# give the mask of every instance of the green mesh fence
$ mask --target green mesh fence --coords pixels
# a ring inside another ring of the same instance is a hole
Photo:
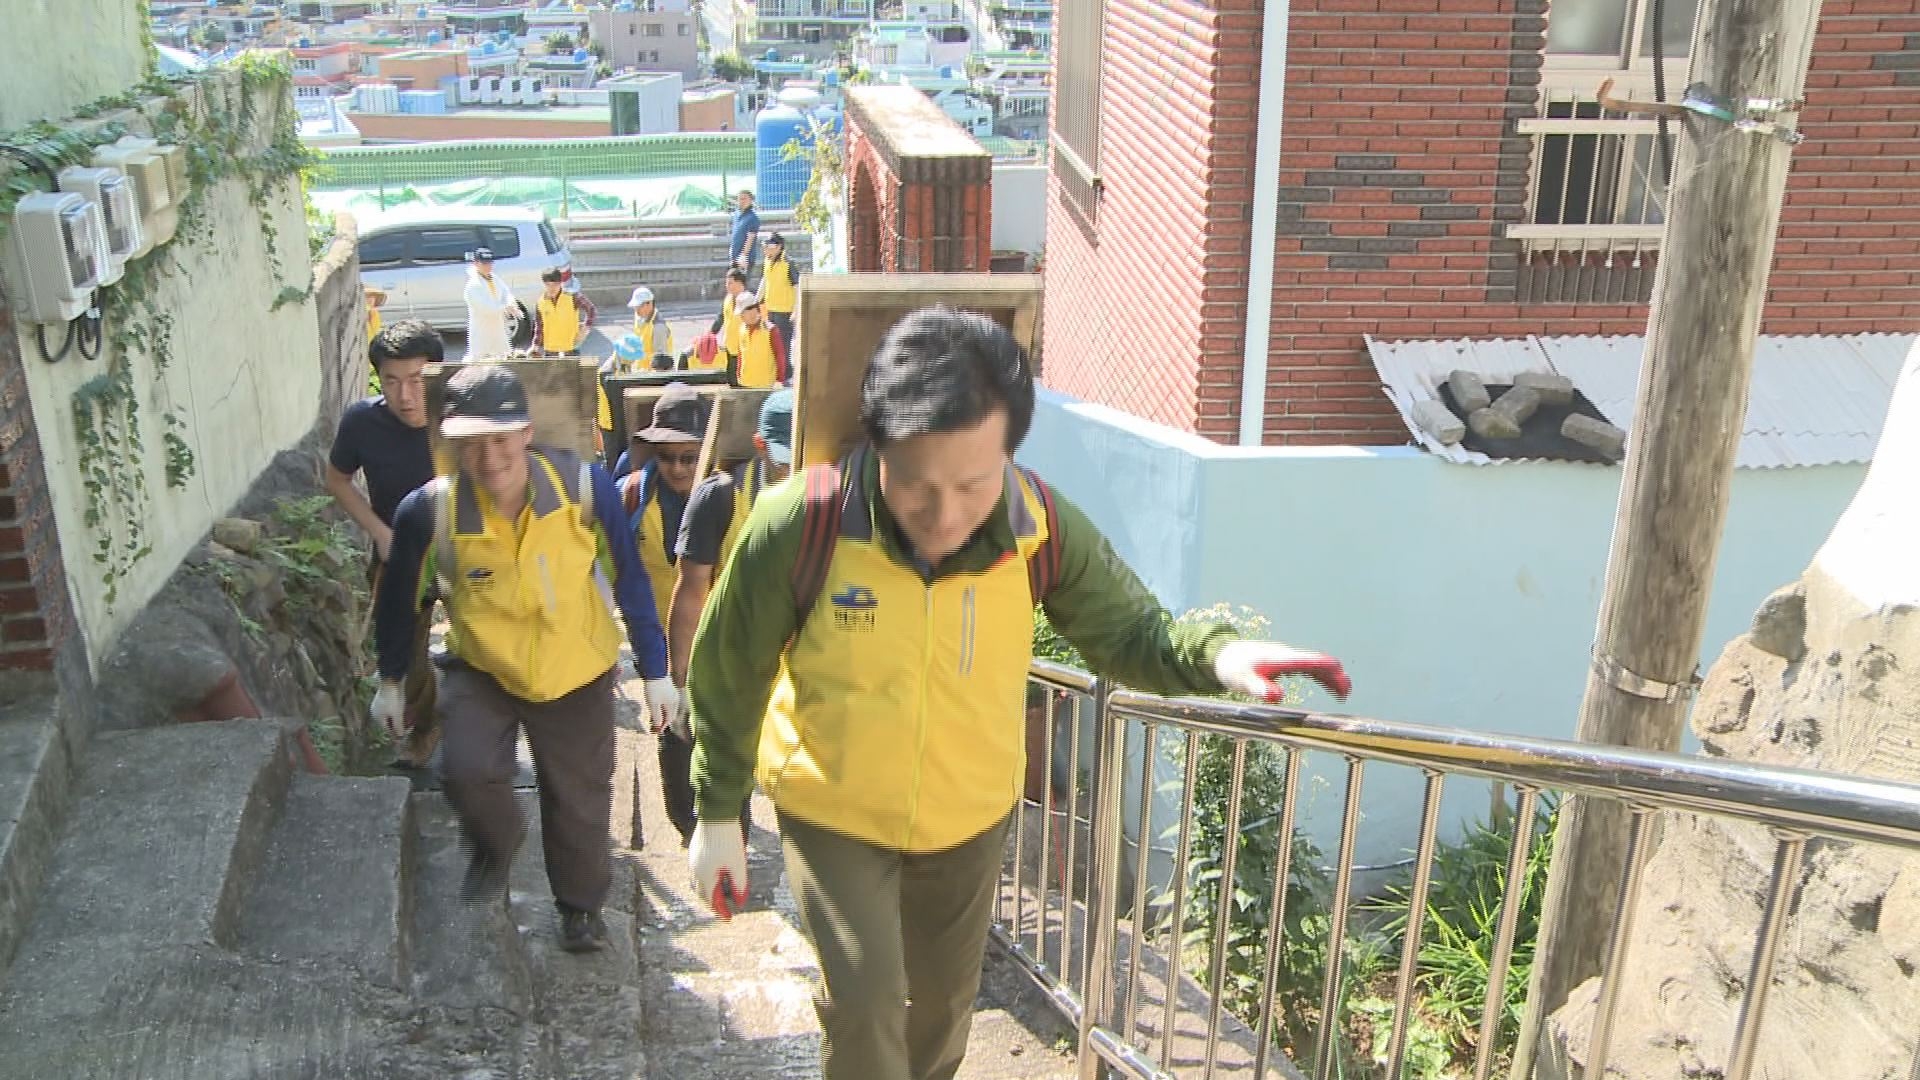
[[[341,148],[325,151],[313,185],[320,190],[404,188],[409,185],[500,178],[548,179],[566,182],[597,178],[643,178],[714,174],[750,185],[755,163],[754,136],[747,132],[485,142],[480,141]]]

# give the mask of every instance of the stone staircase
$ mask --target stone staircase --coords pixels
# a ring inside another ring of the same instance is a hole
[[[287,723],[245,720],[97,734],[78,751],[47,700],[26,699],[0,712],[0,1077],[167,1080],[300,1077],[729,1080],[817,1076],[817,1037],[808,984],[812,964],[779,873],[778,837],[755,830],[753,909],[724,925],[694,910],[679,843],[661,813],[651,738],[621,733],[616,778],[614,891],[605,915],[613,947],[589,958],[560,952],[530,792],[522,793],[530,824],[505,907],[471,908],[456,898],[465,863],[452,813],[438,792],[414,792],[406,778],[312,777],[294,772]],[[1047,1080],[1070,1076],[1063,1029],[995,957],[964,1077]],[[651,846],[635,850],[636,828]]]

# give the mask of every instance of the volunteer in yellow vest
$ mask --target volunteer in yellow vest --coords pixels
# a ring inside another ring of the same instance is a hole
[[[648,287],[635,287],[627,306],[633,313],[632,333],[638,340],[650,370],[671,370],[677,360],[670,325],[662,318],[658,317],[654,295]]]
[[[692,778],[699,816],[689,855],[697,887],[723,916],[738,902],[747,864],[731,814],[757,778],[778,811],[788,877],[822,973],[815,1000],[822,1027],[824,1080],[948,1080],[960,1068],[1008,822],[1023,776],[1023,708],[1035,602],[1098,672],[1140,689],[1169,693],[1246,692],[1277,700],[1276,676],[1308,675],[1342,696],[1349,684],[1334,658],[1273,643],[1239,641],[1225,624],[1176,626],[1081,512],[1011,460],[1031,422],[1035,390],[1026,358],[1009,333],[987,317],[932,307],[907,316],[881,343],[863,379],[860,421],[871,446],[761,495],[713,595],[693,647],[687,685],[696,744]],[[784,661],[790,680],[774,691]]]
[[[635,451],[631,456],[632,469],[616,481],[639,556],[651,584],[659,622],[665,627],[675,576],[675,548],[688,498],[692,492],[705,428],[706,404],[690,386],[676,382],[664,387],[654,406],[651,426],[634,434]]]
[[[793,327],[792,316],[796,306],[799,270],[786,256],[784,237],[779,233],[771,233],[765,241],[766,258],[760,294],[766,308],[767,321],[778,331],[790,355],[793,347]]]
[[[765,322],[765,309],[759,298],[749,293],[743,293],[734,300],[740,312],[739,346],[740,350],[732,382],[741,387],[760,389],[787,383],[790,377],[786,346],[783,338]]]
[[[785,479],[791,470],[794,397],[790,390],[777,390],[764,400],[754,441],[756,456],[729,469],[720,470],[698,484],[688,500],[678,537],[675,581],[667,624],[671,669],[677,685],[684,687],[692,645],[713,581],[730,554],[758,494],[767,487]],[[661,735],[658,753],[663,794],[668,816],[684,845],[690,842],[696,819],[690,774],[692,739],[685,725]],[[748,800],[743,800],[740,811],[743,828],[748,827]]]
[[[739,356],[739,334],[740,323],[737,300],[740,296],[747,293],[747,276],[744,270],[735,268],[729,270],[724,281],[725,292],[720,312],[709,327],[709,332],[719,335],[722,354],[712,366],[717,367],[725,366]]]
[[[556,268],[542,272],[543,292],[536,305],[532,347],[536,355],[575,357],[580,355],[581,345],[592,330],[596,317],[594,306],[584,293],[567,292],[563,273]]]
[[[597,423],[601,453],[610,461],[621,452],[622,448],[615,446],[614,416],[605,381],[605,376],[630,374],[647,369],[646,356],[646,343],[635,334],[624,334],[614,344],[614,351],[598,367],[597,394]]]
[[[536,768],[546,871],[561,918],[561,947],[573,952],[603,949],[607,935],[599,913],[608,893],[614,703],[621,634],[612,606],[617,603],[644,687],[649,724],[677,723],[681,700],[669,676],[662,628],[610,475],[566,452],[534,446],[526,392],[513,372],[497,364],[464,365],[448,382],[441,434],[457,444],[458,473],[433,480],[403,500],[395,516],[389,568],[374,602],[379,684],[371,714],[397,740],[404,732],[402,683],[413,661],[409,646],[429,579],[437,582],[455,632],[435,708],[443,730],[444,789],[459,816],[470,857],[462,897],[473,903],[499,903],[524,827],[513,789],[517,735],[524,731]]]

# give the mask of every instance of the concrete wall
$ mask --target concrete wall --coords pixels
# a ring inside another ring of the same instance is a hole
[[[273,306],[283,287],[307,288],[311,274],[298,184],[281,186],[268,199],[281,253],[279,267],[270,263],[244,181],[230,178],[205,195],[214,237],[199,246],[170,245],[178,269],[156,287],[160,306],[172,319],[172,366],[161,382],[148,355],[127,357],[136,389],[147,501],[139,527],[152,552],[134,563],[110,607],[101,571],[92,558],[95,535],[84,522],[87,505],[72,405],[76,389],[108,370],[114,354],[110,343],[94,361],[73,354],[53,365],[40,360],[30,327],[16,327],[33,419],[42,448],[61,554],[89,656],[96,664],[142,605],[158,590],[215,518],[225,514],[277,452],[300,441],[316,420],[321,388],[316,316],[311,301]],[[185,425],[178,433],[195,453],[195,468],[182,489],[167,487],[162,416],[169,406]]]
[[[335,236],[314,265],[314,305],[318,330],[321,388],[317,422],[330,436],[347,404],[366,396],[368,372],[367,314],[359,274],[357,247],[357,224],[351,215],[341,213],[334,218]]]
[[[1038,255],[1045,249],[1046,229],[1048,168],[1042,165],[1005,165],[995,164],[992,176],[992,246],[995,251],[1018,251]]]
[[[564,139],[606,136],[612,131],[607,115],[594,113],[584,117],[570,117],[563,113],[533,111],[524,117],[460,114],[378,114],[350,112],[349,117],[364,139],[421,142],[479,139]]]
[[[1563,738],[1573,736],[1602,587],[1621,470],[1568,464],[1453,465],[1404,448],[1233,448],[1045,391],[1023,458],[1083,508],[1173,612],[1225,601],[1251,606],[1272,619],[1276,637],[1341,656],[1356,687],[1342,711],[1413,723]],[[1703,666],[1746,627],[1757,604],[1772,590],[1797,578],[1864,477],[1864,465],[1738,472],[1704,640]],[[1413,770],[1369,768],[1361,863],[1399,858],[1414,834],[1421,784]],[[1338,761],[1318,760],[1308,790],[1311,829],[1330,852],[1341,798]],[[1455,784],[1449,819],[1486,814],[1484,785]],[[1335,709],[1332,699],[1316,695],[1310,705]]]
[[[6,92],[0,96],[0,133],[44,119],[55,119],[68,115],[74,108],[101,97],[117,93],[141,78],[146,63],[140,6],[125,0],[10,0],[4,7],[7,33],[0,35],[0,71],[9,72]]]

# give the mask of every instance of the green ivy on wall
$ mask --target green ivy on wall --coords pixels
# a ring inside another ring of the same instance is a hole
[[[157,412],[167,488],[183,489],[196,470],[196,456],[171,391],[169,373],[174,364],[174,318],[163,284],[184,274],[182,258],[188,251],[210,251],[221,229],[208,208],[212,192],[229,178],[243,183],[276,288],[271,310],[308,300],[312,286],[287,285],[273,201],[315,158],[299,140],[291,95],[291,72],[284,58],[250,54],[233,65],[237,79],[221,68],[179,77],[146,76],[129,90],[81,106],[67,124],[38,123],[21,131],[0,134],[0,143],[28,152],[55,170],[87,161],[95,149],[126,134],[135,113],[157,139],[186,149],[190,190],[180,202],[174,240],[128,265],[121,281],[100,291],[99,310],[110,348],[106,370],[75,389],[70,402],[87,505],[83,519],[94,540],[92,557],[105,585],[104,600],[110,609],[135,565],[153,551],[146,524],[150,499],[144,466],[141,393],[133,378],[132,357],[144,353],[153,363],[149,405]],[[44,177],[31,169],[14,169],[0,188],[0,240],[20,197],[44,189]]]

